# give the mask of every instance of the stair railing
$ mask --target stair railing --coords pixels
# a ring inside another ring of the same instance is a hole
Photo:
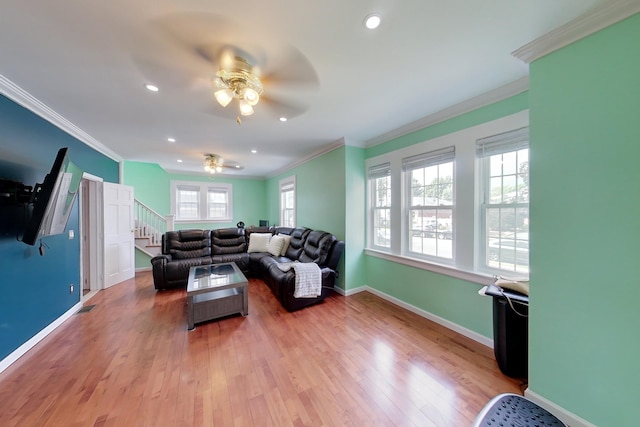
[[[163,216],[158,213],[143,203],[136,199],[135,198],[134,203],[135,226],[136,224],[135,236],[138,238],[149,238],[149,245],[160,245],[162,236],[166,231],[174,230],[174,219],[173,215]]]

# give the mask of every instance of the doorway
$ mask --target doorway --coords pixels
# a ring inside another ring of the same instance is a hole
[[[81,265],[80,274],[82,286],[81,293],[81,302],[86,302],[104,288],[103,261],[103,248],[102,235],[103,223],[102,178],[84,172],[80,188],[80,247]]]

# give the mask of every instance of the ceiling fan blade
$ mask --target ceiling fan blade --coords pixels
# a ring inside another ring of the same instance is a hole
[[[238,162],[232,161],[227,161],[225,160],[224,164],[223,162],[223,167],[226,168],[234,170],[241,170],[244,168]]]
[[[211,69],[216,71],[223,66],[229,66],[236,56],[242,57],[251,64],[255,65],[264,61],[264,50],[243,37],[245,33],[240,26],[231,20],[218,14],[198,12],[186,12],[166,15],[153,21],[153,25],[159,34],[169,43],[206,63]]]
[[[154,20],[151,24],[158,34],[166,40],[166,42],[175,44],[176,47],[197,53],[195,49],[199,46],[205,46],[216,45],[221,47],[230,42],[227,38],[229,35],[238,33],[238,27],[234,22],[227,18],[217,14],[200,12],[183,12],[164,15]],[[201,55],[202,59],[210,61],[217,60],[216,56]]]
[[[282,49],[277,49],[270,53],[264,66],[264,72],[261,78],[266,86],[276,87],[281,85],[292,86],[304,86],[314,89],[318,88],[320,84],[318,76],[313,66],[306,56],[297,48],[289,45]]]
[[[301,103],[278,98],[272,95],[266,95],[261,97],[260,103],[254,108],[259,109],[264,106],[272,116],[278,118],[285,117],[288,119],[294,118],[306,112],[310,107]]]

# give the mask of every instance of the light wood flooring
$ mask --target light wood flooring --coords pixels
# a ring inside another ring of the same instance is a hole
[[[292,313],[286,312],[261,280],[249,280],[249,317],[233,316],[198,325],[194,331],[186,331],[186,294],[184,290],[155,292],[150,272],[142,272],[133,279],[100,292],[86,304],[96,306],[91,311],[75,315],[0,375],[0,426],[225,426],[467,426],[490,398],[502,392],[521,393],[520,383],[501,374],[490,349],[366,292],[346,297],[335,294],[320,304]]]

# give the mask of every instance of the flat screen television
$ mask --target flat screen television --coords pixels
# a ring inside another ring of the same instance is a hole
[[[43,183],[35,185],[29,204],[30,211],[26,226],[21,240],[28,245],[34,245],[42,237],[64,233],[82,178],[82,171],[71,162],[68,157],[68,148],[64,147],[59,150],[50,172],[46,176]]]

